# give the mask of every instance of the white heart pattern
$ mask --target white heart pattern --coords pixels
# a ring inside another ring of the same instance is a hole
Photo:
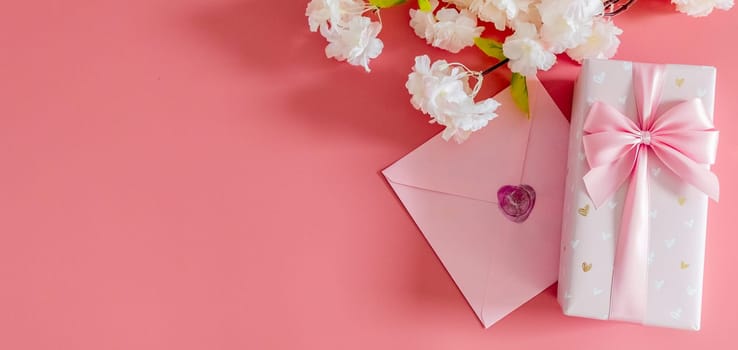
[[[655,282],[655,286],[657,290],[660,290],[663,286],[665,282],[664,280],[656,280]]]
[[[618,203],[614,201],[612,201],[612,200],[608,202],[608,207],[611,209],[615,209],[617,207]]]
[[[618,98],[619,105],[620,104],[625,104],[627,99],[626,96],[622,96]]]
[[[608,240],[612,238],[613,236],[613,234],[612,233],[602,232],[601,235],[603,240]]]
[[[654,177],[658,177],[660,175],[661,169],[660,167],[653,167],[655,168],[651,168],[651,172]]]
[[[579,239],[575,240],[572,240],[571,242],[571,246],[574,250],[579,245],[580,241]]]
[[[672,239],[664,240],[664,242],[667,248],[671,248],[675,245],[676,239],[674,238],[670,238]]]
[[[707,90],[703,88],[701,88],[697,90],[697,96],[701,98],[707,95]]]
[[[571,299],[572,297],[572,296],[568,291],[566,292],[565,293],[565,299]]]
[[[652,250],[652,253],[651,251],[648,257],[648,265],[651,265],[655,260],[655,254]]]
[[[594,289],[593,287],[593,295],[596,296],[601,295],[604,291],[601,289],[595,287]]]
[[[623,62],[622,66],[625,71],[631,71],[633,66],[632,62]]]
[[[656,218],[658,214],[658,211],[655,209],[654,209],[649,212],[649,216],[652,218]]]
[[[604,81],[606,76],[606,73],[603,71],[593,76],[593,81],[598,84],[603,84]]]
[[[692,296],[693,296],[697,293],[698,289],[691,286],[687,286],[686,289],[686,291],[687,295]]]
[[[691,219],[686,221],[685,220],[684,225],[687,227],[691,229],[693,228],[695,221],[694,219]]]
[[[682,310],[683,309],[679,308],[675,310],[671,312],[670,311],[670,315],[673,319],[678,320],[681,318]]]

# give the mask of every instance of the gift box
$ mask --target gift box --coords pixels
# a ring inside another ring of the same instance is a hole
[[[705,66],[663,65],[607,60],[589,60],[584,63],[575,88],[571,123],[563,220],[558,299],[566,315],[632,322],[656,326],[696,330],[700,328],[702,288],[708,200],[718,197],[717,177],[708,169],[714,163],[718,134],[712,125],[716,68]]]

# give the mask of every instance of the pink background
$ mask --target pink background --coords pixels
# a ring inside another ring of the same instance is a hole
[[[738,326],[735,214],[738,203],[738,97],[738,56],[733,45],[738,24],[738,9],[695,20],[675,12],[666,0],[642,0],[616,21],[625,31],[618,59],[710,65],[718,66],[716,121],[723,134],[716,171],[722,180],[722,203],[710,206],[702,331],[697,333],[565,317],[561,313],[552,287],[489,330],[484,330],[379,172],[440,130],[410,106],[404,84],[414,56],[428,52],[433,58],[450,57],[480,70],[492,62],[471,48],[455,56],[428,47],[407,27],[407,7],[383,11],[385,51],[372,65],[372,74],[324,58],[322,37],[308,32],[304,9],[306,1],[201,0],[57,1],[6,1],[0,18],[0,349],[427,349],[592,348],[735,349]],[[577,66],[563,58],[553,70],[540,76],[567,115]],[[508,75],[501,70],[487,79],[484,95],[503,89]]]

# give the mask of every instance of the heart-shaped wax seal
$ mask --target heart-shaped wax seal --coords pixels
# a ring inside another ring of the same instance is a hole
[[[520,223],[526,220],[529,216],[534,207],[536,195],[534,190],[531,186],[527,185],[513,186],[515,185],[505,185],[500,188],[497,194],[499,207],[505,217],[514,222]]]

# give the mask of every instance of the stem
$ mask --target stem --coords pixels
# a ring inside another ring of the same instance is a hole
[[[610,17],[615,16],[625,11],[631,7],[637,0],[609,0],[604,3],[605,8],[605,12],[603,15],[606,17]]]
[[[483,76],[488,74],[507,63],[509,60],[510,59],[506,58],[505,59],[490,67],[481,72],[482,77]]]

